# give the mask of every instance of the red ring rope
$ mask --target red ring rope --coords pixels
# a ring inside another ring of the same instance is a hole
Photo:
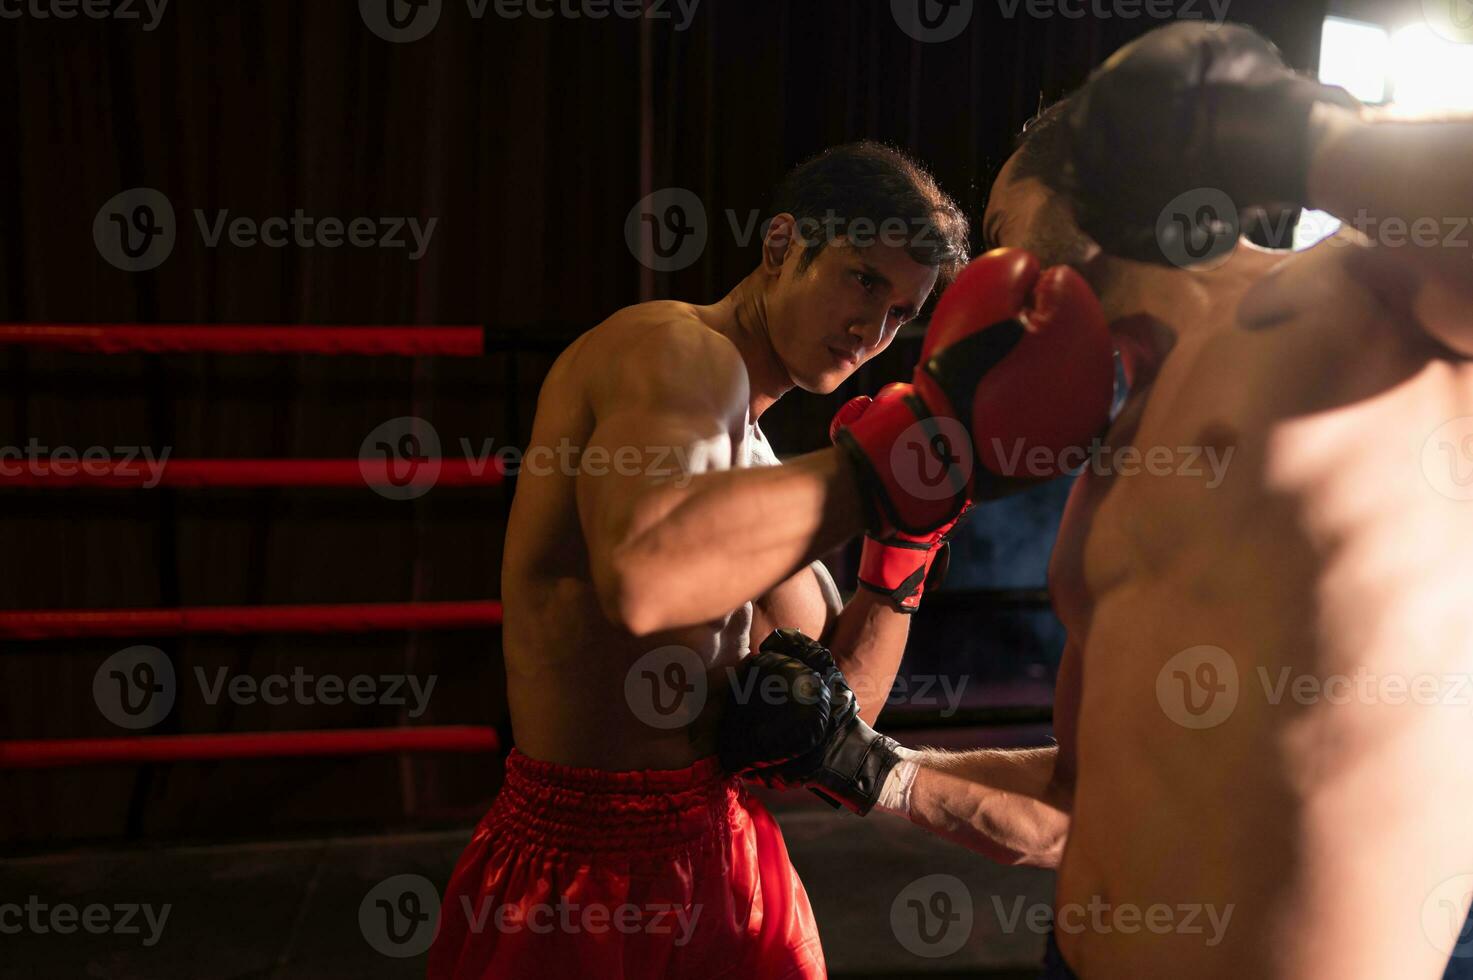
[[[496,752],[501,746],[495,729],[478,726],[425,726],[397,728],[206,734],[133,736],[106,738],[18,740],[0,741],[0,768],[47,768],[96,764],[170,762],[310,756],[372,755],[405,752]]]
[[[495,457],[477,461],[453,458],[422,459],[411,463],[374,458],[318,459],[174,459],[161,461],[157,474],[146,459],[15,460],[0,456],[0,487],[90,488],[206,488],[327,487],[432,485],[442,487],[499,485],[504,479],[503,467]]]
[[[197,607],[101,610],[31,610],[0,613],[0,639],[38,639],[95,637],[158,637],[205,633],[246,634],[297,632],[316,633],[376,632],[406,630],[450,630],[498,627],[502,621],[502,603],[496,599],[471,601],[309,605]]]
[[[296,353],[424,356],[431,355],[474,357],[483,354],[483,329],[478,326],[348,326],[205,324],[185,325],[93,324],[11,324],[0,324],[0,345],[18,345],[38,348],[109,354],[132,352]]]

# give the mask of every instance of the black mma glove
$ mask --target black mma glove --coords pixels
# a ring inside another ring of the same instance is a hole
[[[792,786],[772,775],[773,768],[823,746],[832,726],[832,696],[826,675],[790,652],[793,646],[775,641],[779,634],[775,632],[737,666],[717,733],[717,755],[726,771],[755,778],[778,789]]]
[[[1308,168],[1317,140],[1310,113],[1321,102],[1357,110],[1361,104],[1341,88],[1325,86],[1286,67],[1274,45],[1251,29],[1234,23],[1215,27],[1184,21],[1154,31],[1114,53],[1072,99],[1067,119],[1071,161],[1064,180],[1081,228],[1107,252],[1127,258],[1181,265],[1181,241],[1232,235],[1229,245],[1237,243],[1238,214],[1221,214],[1209,195],[1180,203],[1180,216],[1163,214],[1168,206],[1190,192],[1209,189],[1224,193],[1237,210],[1281,204],[1295,207],[1306,203]]]
[[[760,653],[743,661],[756,676],[740,671],[718,730],[718,754],[727,770],[753,776],[774,787],[806,786],[835,807],[842,805],[863,816],[875,805],[887,775],[899,760],[898,743],[878,733],[860,719],[858,702],[827,649],[795,629],[776,630],[761,644]],[[778,684],[765,679],[775,675],[789,688],[803,686],[797,679],[805,676],[821,684],[824,696],[788,699],[779,705],[761,694],[764,684],[776,691]],[[815,741],[811,736],[820,717],[825,721],[822,736]]]

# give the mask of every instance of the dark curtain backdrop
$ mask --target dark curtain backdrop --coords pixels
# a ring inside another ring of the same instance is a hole
[[[168,448],[175,456],[354,456],[367,432],[395,416],[420,415],[436,428],[446,451],[524,443],[542,374],[568,340],[620,307],[653,296],[712,302],[752,267],[756,248],[732,232],[728,211],[742,227],[786,168],[828,145],[865,136],[895,142],[922,158],[976,220],[1012,135],[1040,104],[1072,88],[1112,49],[1155,23],[1137,19],[1003,17],[1004,4],[978,1],[968,31],[946,43],[918,43],[897,28],[888,0],[702,0],[688,31],[668,20],[504,19],[446,0],[440,22],[422,41],[390,44],[369,31],[351,0],[174,0],[154,30],[123,21],[0,19],[0,301],[5,321],[341,324],[484,324],[493,340],[484,358],[454,359],[88,355],[0,348],[0,446]],[[440,489],[409,503],[357,491],[166,492],[4,491],[0,608],[14,609],[481,598],[496,595],[508,491]],[[0,773],[0,839],[20,849],[71,840],[252,835],[466,820],[487,803],[497,784],[496,761],[471,756],[103,768]],[[213,707],[186,692],[158,733],[506,721],[497,637],[492,631],[343,637],[286,636],[158,641],[184,679],[195,671],[436,674],[439,686],[423,718],[390,707]],[[103,659],[132,641],[8,642],[0,653],[0,738],[117,736],[92,702],[92,676]],[[407,217],[438,221],[425,257],[410,262],[404,249],[205,246],[194,211],[234,216]],[[152,272],[124,273],[99,257],[92,221],[108,198],[135,186],[162,191],[177,213],[175,250]],[[708,213],[709,241],[698,262],[671,273],[646,270],[625,243],[626,216],[645,195],[670,186],[693,190]],[[914,344],[900,346],[832,398],[789,397],[772,412],[768,434],[785,454],[818,447],[837,401],[901,375]],[[1264,28],[1300,66],[1314,64],[1323,3],[1232,0],[1231,17]]]

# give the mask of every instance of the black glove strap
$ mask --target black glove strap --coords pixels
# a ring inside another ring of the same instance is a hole
[[[821,767],[806,782],[816,792],[829,797],[861,816],[866,815],[876,803],[889,773],[900,760],[898,742],[877,732],[860,719],[854,718],[826,754]]]

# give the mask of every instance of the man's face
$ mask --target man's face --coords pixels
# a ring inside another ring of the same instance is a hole
[[[916,316],[937,282],[938,269],[914,261],[901,246],[877,242],[856,248],[839,238],[822,250],[805,268],[800,268],[803,245],[795,243],[786,248],[779,274],[766,296],[771,343],[795,385],[807,391],[820,394],[832,392],[862,364],[889,346],[900,326]]]
[[[992,187],[982,225],[983,242],[986,250],[1004,246],[1022,248],[1037,255],[1043,267],[1066,264],[1084,271],[1085,263],[1098,249],[1079,229],[1067,204],[1036,178],[1013,178],[1018,158],[1016,154],[1004,165]]]

